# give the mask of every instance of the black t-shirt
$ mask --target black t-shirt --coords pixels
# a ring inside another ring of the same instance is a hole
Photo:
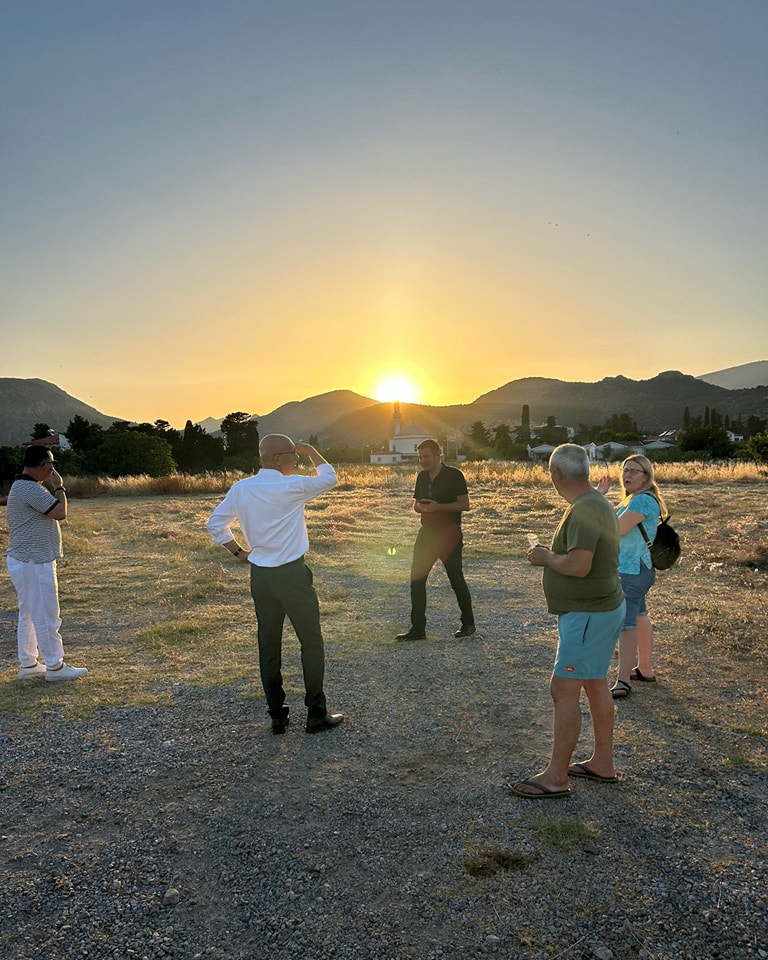
[[[433,480],[428,471],[422,470],[417,476],[414,495],[415,500],[433,500],[438,503],[446,504],[455,502],[459,496],[468,495],[468,490],[465,478],[462,471],[442,463],[440,470]],[[461,511],[447,513],[421,514],[421,524],[430,525],[449,523],[461,524]]]

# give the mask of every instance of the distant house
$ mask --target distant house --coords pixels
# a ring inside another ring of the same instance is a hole
[[[658,438],[660,439],[649,440],[645,441],[645,447],[646,451],[654,451],[674,449],[678,444],[674,441]]]
[[[47,446],[49,449],[57,445],[61,450],[71,450],[71,445],[65,435],[51,430],[47,436],[26,441],[20,445],[24,447],[33,446]]]
[[[598,461],[604,461],[621,459],[633,454],[644,454],[646,449],[645,444],[640,441],[609,441],[605,443],[596,445],[596,456],[593,458]]]
[[[555,445],[542,443],[534,446],[527,445],[527,449],[528,455],[530,459],[538,461],[547,461],[554,450]]]
[[[379,465],[418,461],[418,445],[425,439],[435,439],[428,430],[417,424],[411,424],[402,428],[399,402],[395,402],[393,416],[393,436],[390,438],[387,451],[372,452],[370,456],[370,463]]]
[[[601,444],[592,442],[582,445],[587,453],[590,462],[595,463],[619,460],[634,454],[644,454],[649,450],[663,450],[673,448],[677,444],[664,440],[644,441],[611,441]],[[536,461],[548,461],[549,457],[555,448],[552,444],[539,444],[527,447],[529,458]]]

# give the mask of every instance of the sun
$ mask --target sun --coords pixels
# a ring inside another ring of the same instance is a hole
[[[397,374],[387,374],[379,380],[373,394],[374,398],[382,403],[398,401],[406,403],[417,403],[419,392],[417,386],[405,376]]]

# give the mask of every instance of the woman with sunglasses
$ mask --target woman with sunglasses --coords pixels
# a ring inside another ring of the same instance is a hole
[[[621,480],[625,494],[616,509],[621,535],[619,557],[619,573],[627,604],[626,617],[619,641],[619,661],[617,679],[611,690],[614,699],[624,699],[632,693],[631,680],[655,682],[652,660],[653,635],[646,605],[646,594],[655,581],[655,573],[646,541],[638,525],[642,524],[651,542],[655,539],[656,530],[662,511],[666,514],[666,507],[655,479],[652,463],[643,455],[635,454],[622,461]],[[606,474],[598,483],[597,489],[605,495],[613,482]]]

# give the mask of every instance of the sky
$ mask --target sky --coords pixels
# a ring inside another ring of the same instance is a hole
[[[169,420],[175,426],[240,410],[264,416],[282,404],[338,389],[436,405],[465,403],[512,380],[531,376],[590,382],[617,375],[646,380],[667,369],[697,375],[768,358],[768,218],[766,208],[768,161],[768,5],[762,0],[317,0],[3,0],[0,50],[0,377],[42,378],[108,415],[139,421]]]

